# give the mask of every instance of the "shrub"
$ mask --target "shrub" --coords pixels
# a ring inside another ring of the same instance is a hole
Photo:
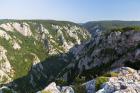
[[[67,85],[67,81],[63,79],[57,79],[56,82],[57,85],[61,85],[62,86]]]
[[[75,84],[78,84],[79,85],[85,82],[85,77],[84,76],[80,78],[79,76],[75,78]]]
[[[104,77],[103,76],[96,78],[96,86],[95,84],[96,88],[96,91],[100,89],[100,86],[104,83],[108,81],[108,77]]]
[[[2,93],[13,93],[12,90],[8,89],[2,89]]]
[[[86,93],[86,91],[85,86],[79,85],[74,85],[73,88],[75,92],[76,93]]]
[[[103,75],[105,77],[117,77],[118,75],[118,73],[116,72],[109,72]]]

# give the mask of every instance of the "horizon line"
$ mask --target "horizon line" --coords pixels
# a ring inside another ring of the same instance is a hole
[[[42,20],[51,21],[63,21],[77,23],[81,23],[94,22],[100,22],[107,21],[105,22],[109,21],[107,22],[111,21],[109,22],[114,21],[120,21],[124,22],[122,21],[126,22],[124,21],[128,22],[126,21],[131,22],[139,22],[140,20],[114,20],[116,19],[110,20],[89,20],[91,21],[88,20],[84,22],[77,22],[70,20],[63,20],[59,19],[61,20],[57,19],[52,19],[38,18],[0,18],[0,20],[18,20],[16,21],[20,20],[18,21],[22,20],[20,21],[24,20],[22,21],[26,20],[24,21],[28,20],[26,21],[30,20],[28,21],[33,20],[40,20],[44,21]]]

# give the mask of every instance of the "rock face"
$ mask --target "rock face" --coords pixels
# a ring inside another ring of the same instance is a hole
[[[0,48],[0,81],[1,83],[5,82],[9,82],[12,81],[12,78],[14,74],[13,71],[13,69],[6,55],[7,51],[6,49],[5,51],[5,47],[4,49],[1,45]]]
[[[7,31],[14,31],[14,29],[20,33],[25,36],[31,36],[32,34],[30,27],[27,23],[23,22],[24,23],[11,22],[9,23],[5,23],[0,25],[1,28],[6,30]]]
[[[94,89],[96,89],[95,86],[96,81],[94,80],[90,80],[92,81],[89,81],[84,84],[86,87],[86,92],[89,93],[95,93],[96,90]]]
[[[1,30],[0,31],[0,37],[6,39],[7,40],[11,39],[10,35],[8,35],[5,31]]]
[[[71,49],[71,51],[74,55],[73,62],[64,68],[58,77],[64,78],[67,81],[71,81],[73,84],[75,81],[76,77],[84,77],[87,79],[85,80],[90,80],[104,74],[105,73],[109,71],[113,71],[111,70],[117,68],[121,68],[121,70],[117,71],[120,73],[128,73],[124,75],[122,78],[123,74],[118,77],[111,77],[109,83],[107,83],[103,89],[98,92],[100,93],[112,93],[112,91],[117,93],[121,92],[122,93],[124,92],[129,93],[130,88],[131,89],[130,93],[131,93],[138,91],[139,93],[139,79],[136,77],[139,77],[139,74],[134,70],[129,69],[131,68],[127,68],[127,67],[128,66],[138,70],[139,68],[140,70],[139,50],[140,48],[140,31],[138,30],[128,30],[122,31],[116,30],[118,31],[111,31],[104,33],[103,33],[96,37],[91,39],[91,41],[85,43],[75,47]],[[96,89],[94,83],[96,84],[96,82],[92,83],[87,83],[86,88],[89,93],[94,93],[94,92]],[[134,71],[133,75],[126,72],[129,70]],[[120,88],[126,87],[129,89],[124,90]],[[112,89],[108,92],[107,88],[111,88]],[[118,90],[116,89],[112,90],[114,87],[117,88],[118,88]],[[107,92],[103,90],[106,88]],[[130,83],[132,80],[133,82],[134,83]],[[131,81],[129,82],[125,82],[127,81]],[[124,67],[125,68],[122,68],[120,67]],[[127,71],[123,70],[126,69],[126,70]],[[124,83],[125,85],[125,86],[123,85]],[[125,67],[123,66],[126,66],[126,68]],[[130,74],[130,78],[129,76]],[[135,81],[136,79],[136,83]],[[116,80],[116,84],[115,82]]]
[[[139,72],[135,70],[127,67],[123,67],[114,71],[120,74],[118,74],[118,77],[111,77],[108,82],[107,82],[104,84],[102,89],[96,92],[97,93],[139,93],[140,91],[140,73],[137,73]]]
[[[83,74],[90,73],[89,76],[85,76],[88,77],[97,77],[95,76],[110,69],[124,66],[128,66],[138,69],[140,68],[139,64],[139,58],[140,38],[140,32],[132,30],[133,31],[129,31],[119,32],[121,31],[105,33],[97,37],[86,43],[81,46],[76,47],[72,50],[75,55],[75,60],[74,58],[75,63],[69,64],[67,68],[69,71],[65,73],[74,73],[70,75],[72,76],[72,77],[79,74]],[[73,69],[77,70],[73,72]],[[76,50],[77,52],[74,51]],[[69,75],[68,77],[70,77]],[[92,75],[94,76],[91,76]]]
[[[131,68],[127,67],[123,67],[115,69],[114,69],[110,72],[113,73],[117,73],[117,75],[115,76],[108,77],[108,81],[99,86],[102,88],[97,91],[96,86],[96,81],[97,83],[96,79],[91,80],[81,85],[79,85],[85,87],[85,89],[86,93],[139,93],[140,91],[140,74],[138,70],[135,70]],[[51,93],[75,93],[75,91],[69,86],[65,86],[61,87],[57,86],[56,85],[54,82],[50,84],[41,92],[45,93],[43,92],[47,92],[49,91]],[[40,93],[39,91],[38,93]],[[78,93],[80,93],[79,91]]]

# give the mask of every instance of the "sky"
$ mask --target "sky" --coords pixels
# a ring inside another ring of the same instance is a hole
[[[136,20],[134,21],[140,20],[140,0],[0,0],[0,19],[49,19],[58,20],[71,21],[80,23],[90,21],[109,20]]]

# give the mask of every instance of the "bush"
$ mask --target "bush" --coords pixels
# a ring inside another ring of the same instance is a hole
[[[104,83],[108,81],[108,77],[104,77],[103,76],[96,78],[96,86],[95,84],[96,88],[96,91],[100,89],[100,86]]]
[[[75,78],[75,84],[78,84],[79,85],[85,82],[85,77],[84,76],[80,78],[79,76]]]
[[[13,93],[12,90],[8,89],[2,89],[2,93]]]
[[[86,93],[86,91],[85,86],[79,85],[74,85],[73,88],[75,92],[76,93]]]
[[[63,79],[57,79],[56,82],[56,84],[62,86],[67,85],[67,81]]]

